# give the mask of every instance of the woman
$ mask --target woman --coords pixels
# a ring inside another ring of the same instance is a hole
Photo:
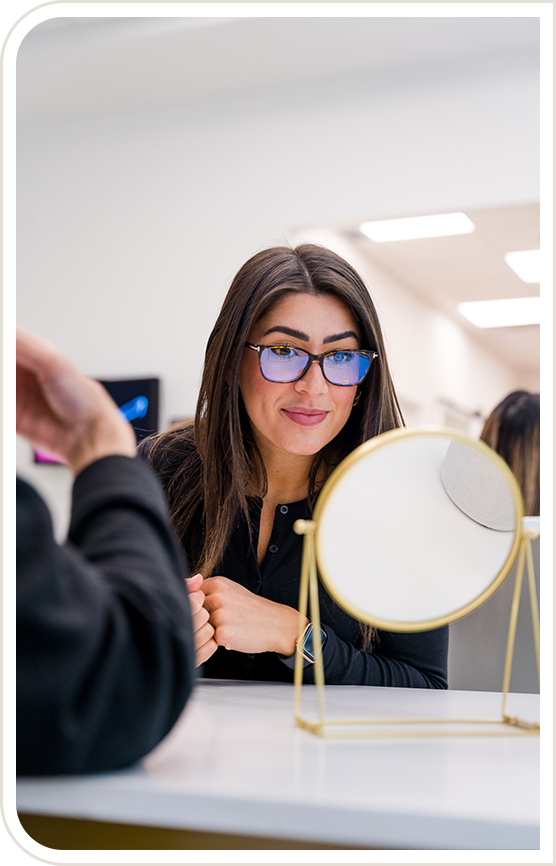
[[[522,492],[525,514],[532,516],[540,516],[540,396],[523,390],[519,390],[511,393],[497,405],[485,423],[480,438],[506,461],[514,473]]]
[[[142,451],[163,481],[175,527],[196,575],[190,581],[198,664],[205,662],[204,676],[292,682],[298,624],[298,601],[302,540],[291,528],[298,518],[309,518],[319,490],[339,462],[365,440],[403,423],[387,364],[382,335],[375,309],[364,283],[349,264],[332,252],[308,243],[294,249],[279,247],[259,252],[240,269],[231,286],[207,345],[203,376],[194,424],[175,428],[143,445]],[[339,683],[446,688],[447,629],[414,635],[377,632],[356,621],[336,605],[320,585],[324,673],[327,683]],[[307,619],[304,680],[313,681],[311,626]]]

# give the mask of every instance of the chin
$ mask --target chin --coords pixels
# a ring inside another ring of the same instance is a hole
[[[327,439],[316,442],[308,442],[308,441],[292,443],[292,442],[283,445],[285,451],[293,455],[300,456],[313,456],[319,453],[331,440],[327,438]]]

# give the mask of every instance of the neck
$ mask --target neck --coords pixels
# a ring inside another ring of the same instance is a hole
[[[299,501],[307,497],[309,492],[309,476],[315,455],[296,455],[259,446],[267,477],[267,492],[264,499],[267,504],[280,504]]]
[[[284,461],[276,460],[270,461],[264,460],[267,476],[268,487],[265,499],[277,503],[295,502],[307,497],[309,492],[309,476],[314,457],[299,457],[295,455],[287,455],[288,459]]]

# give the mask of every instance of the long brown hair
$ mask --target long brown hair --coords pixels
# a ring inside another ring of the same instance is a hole
[[[263,498],[267,488],[265,467],[253,436],[238,384],[245,343],[252,326],[289,292],[336,296],[345,303],[361,330],[363,348],[375,350],[378,354],[360,388],[360,399],[340,433],[315,456],[309,479],[310,500],[314,500],[318,492],[316,479],[330,474],[335,466],[356,447],[373,436],[402,425],[403,420],[387,364],[382,333],[374,305],[363,281],[348,263],[332,251],[313,244],[304,244],[295,248],[275,247],[257,253],[239,270],[232,283],[207,344],[204,367],[194,424],[182,425],[158,436],[148,452],[152,460],[177,448],[187,454],[165,486],[172,520],[187,549],[194,569],[209,577],[220,561],[238,516],[248,517],[248,491],[256,491]],[[204,527],[202,540],[188,544],[188,530],[199,519]]]
[[[520,486],[524,502],[525,515],[540,515],[540,395],[520,390],[511,393],[497,405],[485,423],[480,438],[503,458],[508,463]]]

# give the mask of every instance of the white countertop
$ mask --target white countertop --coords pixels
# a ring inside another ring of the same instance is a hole
[[[17,807],[20,812],[163,827],[301,840],[360,847],[455,849],[535,849],[539,847],[539,737],[530,735],[442,737],[437,727],[434,737],[324,740],[296,727],[293,712],[293,685],[201,680],[182,716],[167,738],[139,765],[127,771],[88,776],[18,780]],[[326,686],[327,709],[330,716],[480,718],[501,718],[501,695],[493,693],[339,686]],[[538,722],[539,695],[510,695],[507,713]]]

